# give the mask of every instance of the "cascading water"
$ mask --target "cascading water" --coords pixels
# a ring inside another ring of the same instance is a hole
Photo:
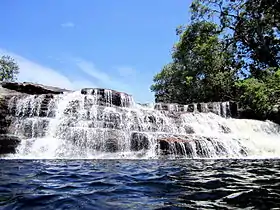
[[[257,158],[280,157],[280,130],[279,126],[269,121],[245,120],[226,118],[227,112],[227,103],[217,104],[213,103],[212,108],[205,104],[200,104],[201,113],[197,112],[199,105],[180,107],[170,104],[167,112],[161,103],[154,106],[141,106],[134,103],[133,98],[120,92],[119,103],[116,107],[116,100],[111,90],[105,90],[103,98],[98,95],[96,89],[89,89],[82,92],[67,93],[60,95],[34,95],[22,97],[15,96],[9,100],[9,110],[12,115],[12,122],[9,129],[11,133],[21,137],[22,141],[14,155],[9,155],[10,158],[127,158],[160,158],[163,154],[173,158],[177,157],[190,158]],[[210,107],[214,113],[209,112]]]

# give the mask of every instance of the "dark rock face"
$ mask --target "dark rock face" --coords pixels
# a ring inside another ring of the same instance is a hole
[[[188,108],[187,111],[190,112],[194,112],[194,104],[190,104],[189,106],[188,104]]]
[[[131,142],[130,149],[133,151],[139,151],[145,149],[147,150],[149,147],[149,142],[148,138],[145,134],[141,133],[137,133],[135,132],[136,133],[132,133],[131,137],[131,141],[130,144]]]
[[[227,152],[226,145],[220,140],[214,137],[197,136],[193,135],[184,136],[166,137],[157,139],[159,151],[160,154],[165,155],[169,155],[182,156],[190,158],[200,157],[201,158],[208,158],[214,155],[221,156],[226,156]],[[244,156],[249,155],[245,148],[240,145],[240,153]],[[213,148],[214,150],[209,151],[209,148]]]
[[[230,101],[229,104],[228,109],[231,117],[236,118],[238,115],[238,104],[236,102]]]
[[[71,92],[68,90],[55,87],[45,86],[40,84],[28,83],[6,82],[0,82],[0,154],[14,153],[16,150],[16,148],[20,142],[19,138],[15,136],[8,135],[9,131],[11,124],[13,119],[20,117],[24,119],[29,116],[48,117],[52,117],[53,113],[49,113],[47,112],[50,100],[52,99],[54,94],[61,94],[65,92]],[[17,114],[20,116],[16,116],[16,110],[15,109],[17,101],[15,99],[15,103],[11,111],[8,107],[8,104],[13,97],[18,98],[28,97],[29,95],[33,95],[36,97],[42,97],[42,102],[39,107],[36,107],[33,109],[29,106],[28,110]],[[24,133],[26,138],[33,137],[43,137],[45,130],[46,125],[47,127],[48,122],[42,119],[43,123],[37,128],[35,127],[31,129],[31,127],[27,122],[25,127],[21,129],[23,129],[22,133]],[[38,108],[38,112],[35,110]],[[33,132],[36,131],[36,133]]]
[[[280,105],[276,106],[278,105],[276,105],[273,110],[268,116],[268,119],[280,125]]]
[[[58,88],[57,87],[45,86],[40,84],[28,83],[6,82],[1,82],[0,85],[4,88],[22,93],[29,94],[61,94],[64,92],[69,92],[69,90]]]
[[[3,154],[14,153],[16,152],[16,148],[19,144],[20,143],[20,139],[18,137],[10,135],[0,134],[0,155]]]
[[[249,108],[246,109],[240,108],[237,110],[237,114],[233,117],[240,119],[247,119],[262,120],[269,120],[280,125],[280,105],[275,105],[273,109],[266,115],[262,115],[258,114],[253,110]]]
[[[96,96],[97,104],[103,106],[112,106],[110,105],[121,107],[128,107],[132,105],[132,98],[129,94],[112,90],[97,88],[85,88],[81,90],[81,94],[88,95],[92,95]]]
[[[118,141],[117,139],[107,139],[105,142],[104,147],[105,145],[105,151],[108,152],[112,152],[110,153],[117,152],[119,151]]]
[[[170,112],[179,112],[177,113],[187,112],[191,113],[196,112],[203,113],[207,113],[211,112],[219,115],[225,117],[238,117],[238,106],[236,102],[235,102],[229,101],[231,102],[217,102],[199,103],[195,103],[186,105],[178,104],[169,104],[159,103],[155,104],[154,109],[159,110]]]
[[[191,134],[195,133],[194,129],[190,126],[186,126],[188,125],[184,126],[184,129],[187,134]]]
[[[11,119],[8,118],[8,113],[9,115],[8,111],[7,100],[5,98],[1,98],[1,94],[0,97],[0,134],[4,134],[8,132],[8,128],[11,122]]]
[[[184,138],[176,137],[168,137],[166,138],[161,138],[157,140],[159,149],[160,149],[160,154],[165,155],[175,155],[182,156],[182,155],[190,157],[192,156],[192,151],[190,146],[189,145],[189,141],[191,141]]]

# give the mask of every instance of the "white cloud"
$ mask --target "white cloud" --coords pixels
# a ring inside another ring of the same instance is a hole
[[[5,50],[0,48],[0,55],[9,55],[15,59],[19,66],[20,70],[18,76],[18,82],[30,82],[42,84],[52,86],[64,88],[72,90],[76,90],[87,87],[90,88],[98,87],[103,88],[107,88],[125,92],[129,94],[133,91],[131,87],[123,82],[118,78],[96,68],[94,63],[81,59],[73,59],[72,62],[74,61],[77,68],[76,71],[84,73],[89,76],[79,79],[70,79],[72,78],[65,75],[58,70],[40,64],[15,53]],[[131,73],[127,69],[125,73]]]
[[[124,83],[121,82],[117,79],[112,77],[108,74],[104,72],[97,69],[93,63],[82,59],[76,59],[76,64],[80,70],[84,71],[83,72],[96,79],[98,82],[100,84],[106,88],[111,88],[120,91],[129,92],[130,89],[129,86]]]
[[[59,87],[68,89],[75,90],[85,87],[96,87],[96,85],[92,84],[90,81],[86,80],[71,80],[67,77],[58,71],[54,69],[44,66],[41,65],[28,59],[14,53],[4,50],[0,49],[0,55],[9,55],[15,59],[18,64],[20,68],[19,74],[18,77],[18,81],[23,82],[31,82],[38,83],[46,85]]]
[[[123,67],[118,67],[116,68],[120,76],[124,77],[128,77],[134,75],[135,75],[136,71],[134,68],[127,66],[121,66]]]
[[[62,23],[61,26],[61,27],[66,28],[71,28],[75,27],[75,24],[72,22],[64,22],[66,23]]]

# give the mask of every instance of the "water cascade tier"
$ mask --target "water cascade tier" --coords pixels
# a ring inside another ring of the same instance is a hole
[[[146,104],[142,105],[135,103],[131,95],[113,90],[87,88],[79,91],[51,90],[53,92],[43,91],[34,93],[12,94],[6,95],[1,112],[5,121],[5,126],[2,122],[1,132],[9,136],[11,145],[18,144],[13,154],[4,155],[8,158],[87,158],[91,159],[106,158],[122,158],[126,159],[141,158],[253,158],[257,157],[264,158],[271,158],[280,157],[280,125],[267,121],[263,121],[243,119],[236,119],[237,113],[237,107],[235,103],[229,102],[202,103],[185,105],[171,104]]]

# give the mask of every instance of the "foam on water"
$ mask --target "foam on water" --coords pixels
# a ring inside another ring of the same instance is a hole
[[[98,105],[97,95],[91,93],[84,95],[79,92],[68,93],[51,97],[46,99],[42,96],[13,97],[10,101],[9,110],[15,114],[10,127],[10,133],[20,136],[22,141],[18,148],[16,154],[7,156],[9,158],[47,159],[64,158],[69,159],[73,158],[92,159],[115,159],[119,158],[130,159],[161,158],[158,139],[175,137],[185,140],[178,143],[181,150],[181,158],[280,158],[280,129],[278,125],[268,121],[246,120],[226,118],[226,103],[222,103],[222,110],[214,103],[214,109],[216,114],[208,112],[207,104],[201,105],[202,113],[197,112],[197,106],[194,106],[194,112],[177,115],[172,112],[178,112],[178,106],[170,104],[169,111],[162,111],[154,109],[154,105],[142,106],[134,102],[132,97],[121,93],[121,107],[112,106],[112,92],[108,89],[105,93],[106,106]],[[136,151],[132,147],[131,138],[136,135],[139,142],[144,141],[148,146]],[[172,158],[177,157],[178,149],[175,143],[170,143],[171,154],[167,157]],[[187,105],[183,107],[185,111],[189,109]]]

